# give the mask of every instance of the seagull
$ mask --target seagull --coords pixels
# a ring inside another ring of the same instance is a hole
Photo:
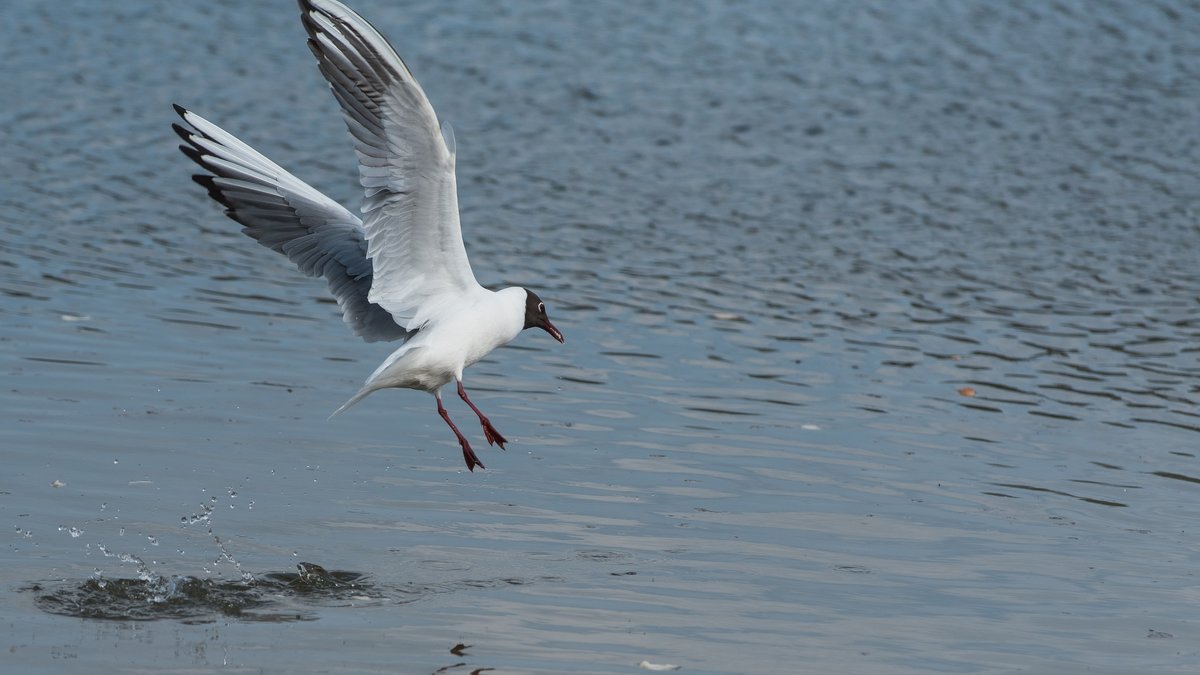
[[[455,175],[456,149],[452,127],[440,121],[420,85],[387,40],[369,23],[337,0],[298,0],[309,47],[340,106],[359,161],[359,178],[364,195],[360,218],[213,123],[178,105],[173,106],[187,126],[172,125],[184,142],[180,149],[208,173],[192,176],[251,239],[288,257],[305,275],[324,277],[347,325],[366,342],[397,341],[401,344],[367,379],[360,390],[332,414],[336,416],[379,389],[408,388],[432,393],[440,416],[455,434],[468,469],[485,468],[442,404],[441,388],[454,380],[458,394],[479,418],[486,441],[504,448],[507,440],[469,398],[463,384],[463,371],[528,328],[541,328],[562,344],[563,335],[548,318],[545,305],[537,293],[517,286],[492,291],[478,284],[468,260],[461,233]]]

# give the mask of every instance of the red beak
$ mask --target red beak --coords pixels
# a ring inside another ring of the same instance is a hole
[[[565,342],[563,335],[547,318],[538,325],[551,335],[556,340],[561,343]]]

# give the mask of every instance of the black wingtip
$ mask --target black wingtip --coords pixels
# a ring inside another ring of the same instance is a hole
[[[194,138],[196,134],[192,131],[176,123],[172,123],[172,128],[181,139],[193,146],[196,145]]]
[[[186,115],[189,111],[185,108],[176,103],[172,103],[172,107],[179,116],[186,119]]]
[[[214,176],[203,174],[196,174],[191,177],[193,181],[203,187],[211,198],[224,206],[228,209],[227,214],[234,210],[234,206],[226,197],[222,191],[215,183]]]
[[[196,148],[190,145],[180,145],[179,148],[181,152],[203,168],[208,169],[209,167],[205,165],[201,152]]]
[[[323,61],[325,57],[324,54],[315,39],[309,38],[307,41],[307,46],[318,61]]]
[[[315,36],[319,29],[315,22],[310,16],[311,7],[307,5],[301,0],[301,19],[303,27],[310,37]]]

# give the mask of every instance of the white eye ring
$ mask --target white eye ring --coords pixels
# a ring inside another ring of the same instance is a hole
[[[538,311],[540,312],[544,312],[545,308],[544,303],[540,302],[538,306]]]

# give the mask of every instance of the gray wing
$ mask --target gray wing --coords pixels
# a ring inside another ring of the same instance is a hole
[[[399,325],[417,330],[451,300],[480,289],[471,269],[462,240],[457,201],[453,136],[448,127],[440,131],[435,112],[411,72],[389,44],[367,21],[334,0],[300,0],[303,23],[310,37],[309,45],[342,110],[360,162],[360,182],[364,190],[364,225],[374,277],[369,299],[387,309]]]
[[[286,171],[232,135],[196,114],[175,105],[176,110],[192,130],[176,124],[172,127],[187,144],[179,147],[184,153],[212,175],[194,175],[195,181],[206,188],[211,197],[225,206],[227,215],[244,226],[243,232],[265,246],[287,256],[306,275],[324,277],[343,314],[344,321],[366,342],[407,339],[412,333],[396,323],[386,309],[368,300],[373,277],[372,263],[367,256],[367,244],[360,220],[340,205]]]

